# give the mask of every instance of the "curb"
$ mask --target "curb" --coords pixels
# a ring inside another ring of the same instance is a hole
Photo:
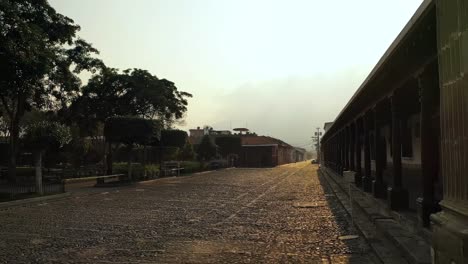
[[[353,200],[353,205],[363,213],[379,234],[382,239],[390,242],[393,247],[397,248],[400,253],[408,263],[426,264],[431,263],[430,250],[430,246],[417,233],[406,230],[397,220],[393,218],[395,214],[382,209],[381,204],[371,199],[364,193],[363,193],[358,189],[358,195],[355,196]],[[330,184],[331,180],[337,187],[338,191],[344,194],[349,201],[349,195],[346,191],[340,179],[336,178],[326,170],[321,169],[320,172]]]
[[[71,196],[71,193],[64,193],[62,194],[49,195],[47,196],[37,197],[13,201],[5,202],[0,203],[0,209],[5,209],[18,206],[26,205],[38,202],[53,200],[57,200],[65,198]]]
[[[186,174],[184,175],[176,176],[160,177],[153,179],[142,181],[136,182],[137,184],[142,183],[148,183],[155,182],[166,179],[189,178],[196,176],[197,176],[214,172],[235,169],[234,167],[228,167],[230,168],[225,168],[217,170],[212,170],[199,172]]]
[[[370,221],[364,211],[358,206],[356,202],[351,202],[349,199],[349,195],[343,190],[341,185],[336,182],[329,174],[321,169],[317,171],[325,180],[337,198],[338,201],[346,211],[349,216],[353,219],[354,226],[358,232],[367,242],[371,249],[371,250],[381,263],[386,264],[401,264],[408,263],[402,255],[399,249],[394,246],[389,240],[382,236],[382,234],[377,231],[377,228],[371,220]]]

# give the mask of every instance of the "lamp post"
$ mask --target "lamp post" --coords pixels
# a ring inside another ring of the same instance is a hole
[[[322,132],[321,132],[319,127],[317,127],[316,130],[316,132],[314,132],[314,136],[312,138],[315,143],[317,156],[317,162],[320,162],[320,137],[322,136]]]

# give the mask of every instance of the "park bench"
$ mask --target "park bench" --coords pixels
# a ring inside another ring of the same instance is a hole
[[[181,172],[182,170],[183,172],[184,168],[180,167],[180,162],[176,161],[167,161],[169,162],[164,162],[163,165],[162,169],[164,176],[180,176]]]

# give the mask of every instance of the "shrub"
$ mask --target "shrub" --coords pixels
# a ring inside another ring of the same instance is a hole
[[[197,150],[198,158],[201,161],[207,161],[216,156],[217,152],[217,147],[216,145],[211,138],[207,135],[205,135],[202,139],[199,146]]]

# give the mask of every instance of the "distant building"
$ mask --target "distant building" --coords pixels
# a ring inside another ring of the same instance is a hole
[[[288,144],[278,139],[266,136],[252,136],[242,136],[241,140],[242,144],[241,153],[239,156],[239,166],[244,167],[273,167],[284,164],[294,162],[293,157],[295,148]]]
[[[188,141],[193,145],[197,145],[199,144],[201,140],[204,135],[204,129],[198,127],[195,129],[189,129],[189,134]]]
[[[209,133],[209,135],[215,135],[213,136],[220,135],[232,135],[232,132],[228,130],[210,130]]]
[[[232,153],[236,158],[236,164],[241,167],[275,167],[275,166],[304,160],[305,156],[306,150],[301,148],[296,148],[276,138],[265,136],[258,136],[254,133],[250,133],[247,128],[233,129],[240,133],[234,134],[229,130],[215,130],[211,127],[206,127],[202,128],[198,127],[195,129],[189,129],[189,142],[195,146],[199,144],[204,135],[208,135],[215,138],[222,136],[232,136],[241,138],[241,148],[239,153]]]
[[[202,128],[198,127],[195,129],[189,129],[189,141],[192,145],[196,145],[200,143],[203,136],[206,135],[215,136],[219,136],[232,135],[232,132],[228,130],[215,130],[211,127],[205,126],[207,127]]]
[[[297,162],[304,161],[306,158],[306,149],[297,147],[295,147],[293,152],[293,156],[292,161]]]

